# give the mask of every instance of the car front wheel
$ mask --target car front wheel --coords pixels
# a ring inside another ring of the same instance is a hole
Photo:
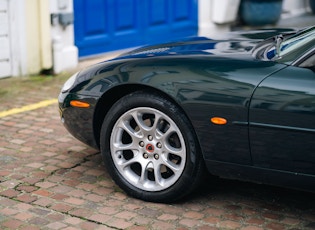
[[[197,185],[201,179],[203,171],[203,163],[193,130],[188,119],[180,109],[173,103],[163,97],[157,95],[144,92],[138,92],[125,96],[115,103],[105,118],[101,130],[101,151],[107,169],[116,183],[128,194],[137,198],[148,201],[159,202],[168,202],[176,200],[190,193]]]

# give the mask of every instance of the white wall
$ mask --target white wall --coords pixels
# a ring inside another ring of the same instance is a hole
[[[9,0],[9,20],[11,52],[12,68],[11,76],[20,76],[32,74],[38,74],[43,69],[50,69],[52,66],[52,56],[50,32],[50,19],[49,15],[48,0]]]
[[[235,15],[235,10],[238,11],[238,6],[241,0],[198,0],[198,12],[199,16],[198,23],[199,28],[198,35],[201,36],[216,38],[220,33],[229,31],[234,20],[230,15]],[[308,10],[308,0],[283,0],[283,11],[282,18],[293,17],[300,14],[304,14]],[[218,15],[223,16],[220,18],[218,21]],[[227,20],[225,21],[221,19],[225,17]]]
[[[0,0],[0,52],[0,78],[10,76],[12,71],[11,66],[12,68],[11,62],[12,64],[11,55],[11,36],[9,24],[9,5],[8,0]]]
[[[283,3],[283,10],[284,14],[287,14],[288,16],[292,16],[305,13],[307,9],[308,5],[308,0],[284,0]]]
[[[68,69],[75,68],[78,64],[78,50],[74,43],[74,25],[72,24],[65,27],[60,25],[57,17],[56,17],[52,26],[51,29],[53,45],[53,59],[54,65],[53,69],[56,74]],[[73,0],[50,0],[50,13],[52,14],[69,13],[73,13]]]
[[[212,37],[219,33],[221,33],[229,30],[229,25],[219,25],[215,24],[212,20],[212,14],[213,10],[212,7],[213,3],[212,0],[199,0],[198,3],[198,36]]]
[[[9,21],[11,45],[12,75],[13,76],[19,76],[27,74],[27,64],[26,37],[25,16],[26,18],[25,11],[25,1],[15,0],[9,0],[9,17],[10,17]]]

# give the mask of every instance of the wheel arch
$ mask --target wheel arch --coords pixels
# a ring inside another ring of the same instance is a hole
[[[100,147],[100,134],[103,121],[106,115],[115,102],[121,98],[131,93],[138,91],[142,91],[159,94],[161,96],[169,100],[181,109],[189,121],[192,127],[192,123],[188,115],[176,100],[169,95],[163,91],[153,87],[137,84],[128,84],[124,85],[120,85],[112,88],[104,93],[100,98],[95,108],[94,116],[93,121],[93,127],[96,144]],[[198,149],[202,155],[199,139],[196,134],[195,130],[193,130],[198,146]]]

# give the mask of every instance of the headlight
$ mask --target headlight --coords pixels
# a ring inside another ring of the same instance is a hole
[[[62,93],[65,93],[70,90],[70,89],[74,84],[78,75],[79,72],[76,73],[69,78],[64,84],[61,90]]]

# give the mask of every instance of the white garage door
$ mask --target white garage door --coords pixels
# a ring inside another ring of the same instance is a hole
[[[8,1],[10,0],[0,0],[0,78],[2,77],[6,77],[11,75],[11,61],[10,45],[9,24],[9,16]]]

